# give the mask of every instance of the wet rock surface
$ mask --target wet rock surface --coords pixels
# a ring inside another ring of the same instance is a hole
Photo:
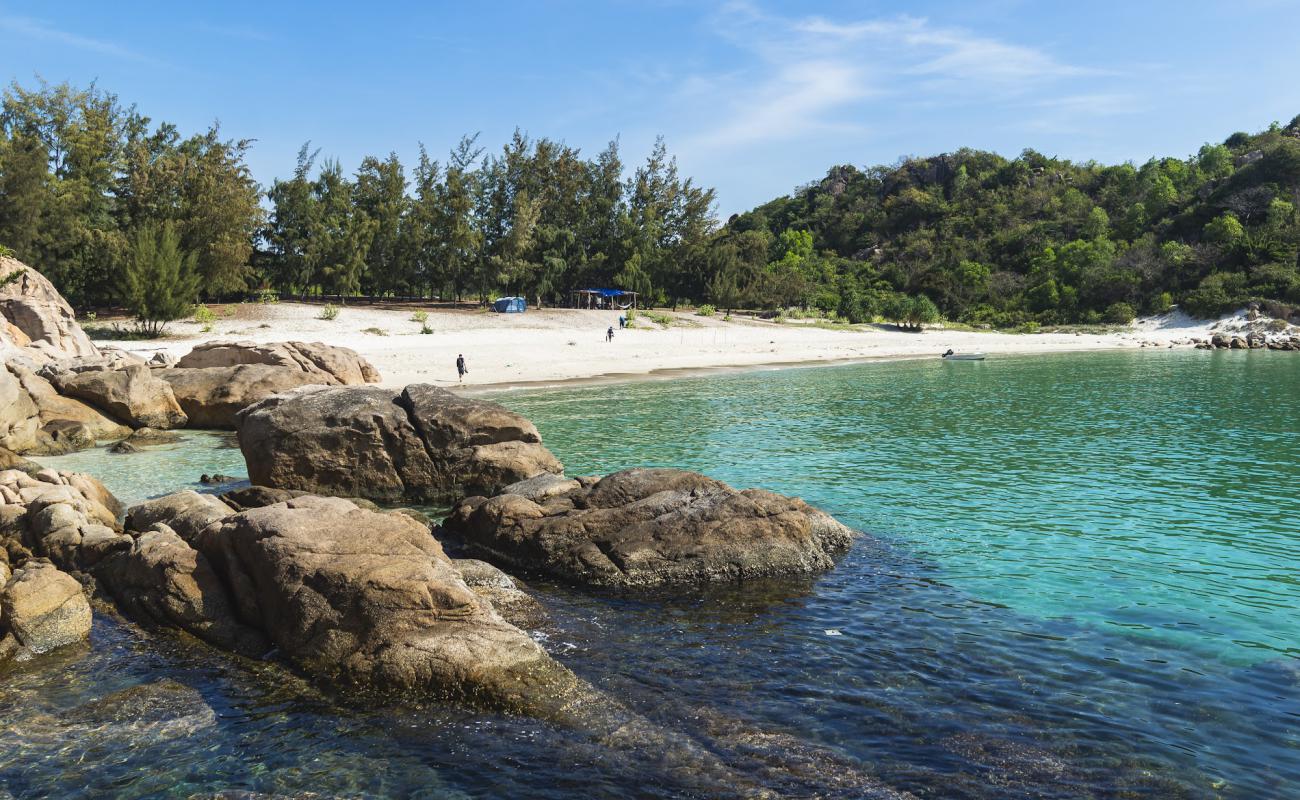
[[[726,581],[815,573],[832,568],[835,556],[848,548],[856,534],[836,520],[800,500],[761,490],[738,490],[697,473],[664,469],[635,469],[611,474],[597,481],[532,480],[493,497],[471,497],[458,504],[443,524],[444,531],[463,540],[470,552],[512,569],[535,572],[592,587],[625,588]]]

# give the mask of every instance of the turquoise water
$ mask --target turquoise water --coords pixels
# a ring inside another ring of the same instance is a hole
[[[720,377],[501,394],[493,398],[530,416],[574,475],[650,464],[695,468],[734,483],[799,494],[869,534],[826,576],[661,595],[593,595],[542,581],[533,584],[551,617],[534,635],[575,671],[677,735],[697,742],[758,785],[787,796],[862,798],[875,780],[926,798],[1286,798],[1300,796],[1300,498],[1300,358],[1288,353],[1148,351],[993,359],[983,363],[914,362],[756,372]],[[605,753],[577,734],[518,719],[445,708],[350,709],[318,696],[272,669],[237,662],[183,640],[153,637],[99,613],[92,649],[60,655],[53,668],[0,675],[0,796],[179,796],[222,789],[399,797],[724,797],[740,793],[731,785],[701,785],[658,764],[653,754]],[[161,676],[198,688],[217,713],[217,725],[196,735],[121,744],[119,731],[69,734],[51,721],[86,699]],[[94,472],[127,501],[193,484],[201,471],[243,475],[238,454],[222,437],[198,435],[184,446],[121,457],[95,450],[47,462]]]
[[[1178,352],[1082,354],[1012,358],[963,364],[926,361],[827,369],[784,370],[722,378],[547,392],[499,398],[539,423],[547,442],[573,473],[602,473],[633,463],[693,468],[739,485],[763,487],[798,495],[824,507],[849,524],[900,545],[943,570],[943,581],[988,602],[1040,619],[1102,625],[1203,650],[1207,656],[1242,665],[1300,652],[1300,381],[1300,359],[1264,354]]]

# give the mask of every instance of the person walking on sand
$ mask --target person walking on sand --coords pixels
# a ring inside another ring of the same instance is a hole
[[[611,325],[607,330],[607,334],[606,339],[607,342],[612,342],[613,337],[614,333],[614,329]]]
[[[463,354],[459,354],[456,360],[456,366],[458,374],[458,382],[463,382],[464,375],[468,372]]]

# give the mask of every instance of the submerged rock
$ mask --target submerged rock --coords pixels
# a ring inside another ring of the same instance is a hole
[[[467,493],[494,492],[507,485],[545,473],[560,473],[563,465],[541,444],[539,433],[530,421],[493,403],[462,398],[432,386],[413,385],[398,394],[386,389],[366,387],[310,387],[270,397],[238,413],[236,421],[240,443],[253,484],[371,500],[441,502]]]
[[[799,499],[755,489],[741,491],[696,473],[666,469],[637,469],[614,473],[596,482],[533,481],[492,498],[472,497],[460,502],[443,524],[444,530],[463,539],[472,552],[515,569],[537,571],[572,582],[597,587],[640,587],[816,573],[833,567],[833,557],[847,549],[855,535],[850,529]]]
[[[197,690],[171,679],[166,678],[111,693],[71,709],[62,716],[62,723],[73,729],[69,733],[136,747],[192,736],[217,726],[216,713]]]

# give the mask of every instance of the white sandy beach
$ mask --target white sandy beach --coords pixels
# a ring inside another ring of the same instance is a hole
[[[397,386],[420,381],[446,386],[456,385],[455,359],[464,353],[469,369],[465,387],[493,388],[601,378],[623,379],[682,371],[860,360],[936,357],[947,350],[1001,354],[1170,346],[1187,343],[1191,336],[1206,336],[1213,323],[1176,317],[1142,321],[1118,333],[1080,333],[1015,334],[931,328],[920,334],[885,326],[821,326],[793,320],[777,323],[740,318],[700,317],[688,312],[670,313],[672,325],[655,324],[641,311],[632,329],[618,330],[618,312],[563,309],[530,310],[523,314],[497,314],[484,311],[429,309],[428,325],[434,333],[422,335],[410,309],[344,306],[335,320],[320,320],[321,305],[282,303],[213,306],[221,315],[206,334],[193,322],[172,323],[164,340],[101,342],[146,356],[161,350],[180,357],[201,341],[316,341],[352,348],[370,360],[382,373],[384,385]],[[615,327],[614,341],[605,342],[605,330]]]

